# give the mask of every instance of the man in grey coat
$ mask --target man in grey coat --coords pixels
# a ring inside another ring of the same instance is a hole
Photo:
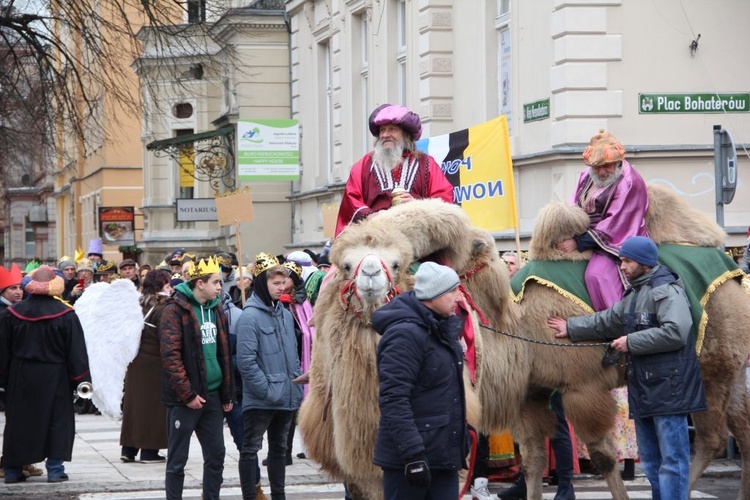
[[[665,266],[658,264],[658,248],[648,237],[634,236],[625,241],[620,250],[621,269],[631,285],[626,291],[623,299],[607,309],[593,315],[563,319],[555,316],[548,320],[548,325],[557,331],[556,338],[569,336],[573,341],[612,339],[611,347],[619,352],[630,354],[627,370],[630,416],[634,419],[641,462],[651,486],[653,499],[687,499],[689,495],[689,470],[690,448],[687,419],[687,414],[707,409],[700,369],[695,351],[694,332],[689,303],[681,279]]]
[[[285,288],[288,272],[272,255],[262,253],[257,256],[254,269],[253,293],[248,300],[236,325],[237,341],[237,363],[242,379],[243,394],[242,411],[244,430],[242,449],[240,454],[239,469],[243,499],[256,499],[258,452],[261,448],[264,433],[268,432],[269,447],[268,460],[268,475],[272,498],[284,498],[287,439],[294,415],[302,399],[303,386],[291,383],[293,379],[301,375],[293,318],[290,312],[284,308],[279,299]]]

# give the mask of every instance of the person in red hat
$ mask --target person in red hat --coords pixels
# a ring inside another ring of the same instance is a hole
[[[11,305],[23,299],[23,291],[21,287],[22,273],[18,265],[13,264],[9,270],[0,265],[0,311],[4,310]]]
[[[3,466],[6,483],[17,483],[27,480],[23,470],[24,465],[46,459],[47,481],[53,483],[68,481],[63,462],[71,460],[75,433],[75,422],[71,392],[83,382],[91,383],[86,346],[81,325],[72,307],[58,299],[64,291],[64,280],[50,266],[42,266],[34,271],[32,280],[26,284],[25,291],[31,296],[8,307],[0,316],[0,386],[6,388],[8,407],[6,413],[3,448]]]
[[[23,300],[23,291],[21,286],[22,276],[22,271],[16,264],[12,264],[10,270],[0,265],[0,312],[4,311],[10,306]],[[26,476],[38,476],[43,473],[42,469],[38,468],[33,464],[23,465],[23,474]],[[5,411],[5,391],[0,389],[0,411]],[[2,458],[0,458],[0,466],[2,463]],[[4,478],[4,471],[2,475]]]
[[[393,204],[406,203],[415,199],[440,198],[449,203],[453,203],[453,187],[433,158],[417,150],[414,142],[421,138],[422,128],[419,116],[403,106],[388,104],[383,104],[374,110],[369,118],[369,129],[376,138],[374,149],[352,166],[340,207],[336,227],[336,236],[350,224],[360,221],[375,212],[391,208]]]

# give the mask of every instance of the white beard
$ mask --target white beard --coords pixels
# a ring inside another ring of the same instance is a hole
[[[605,179],[601,181],[600,177],[595,174],[593,168],[589,167],[589,175],[593,183],[596,187],[603,188],[607,187],[615,183],[622,173],[622,167],[620,166],[615,169],[615,172]]]
[[[385,172],[390,172],[403,162],[403,156],[404,146],[403,142],[393,144],[389,149],[383,146],[381,141],[379,139],[375,145],[373,155],[373,163]]]

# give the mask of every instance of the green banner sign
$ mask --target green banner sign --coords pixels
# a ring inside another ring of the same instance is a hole
[[[299,179],[299,168],[300,162],[298,120],[278,119],[276,120],[239,120],[237,124],[237,159],[238,179],[244,181],[290,181]]]
[[[679,94],[675,93],[663,94],[639,94],[639,114],[680,113],[738,113],[750,111],[750,93],[746,92],[738,93],[701,93]]]
[[[546,119],[550,117],[550,98],[522,105],[523,107],[523,117],[524,123]]]

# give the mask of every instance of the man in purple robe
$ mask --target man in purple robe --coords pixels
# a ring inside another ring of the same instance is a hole
[[[581,207],[590,217],[589,231],[558,243],[557,248],[564,252],[594,250],[585,273],[585,282],[595,310],[600,311],[608,308],[621,299],[628,284],[619,267],[618,253],[623,242],[633,236],[648,236],[645,219],[648,208],[648,196],[646,184],[638,173],[625,159],[625,150],[615,137],[602,129],[591,140],[582,155],[588,167],[580,176],[572,203]]]

